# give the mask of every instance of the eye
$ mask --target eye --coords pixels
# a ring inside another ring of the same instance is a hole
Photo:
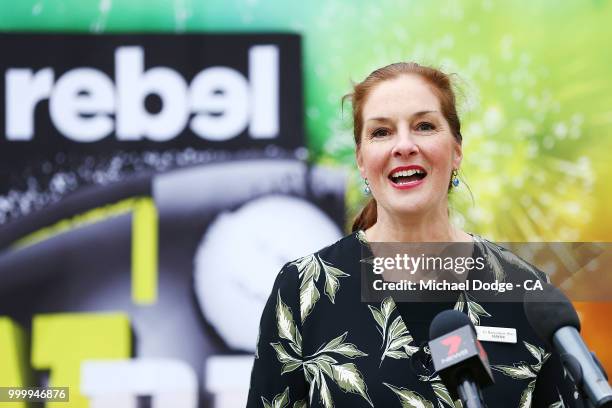
[[[432,123],[428,122],[421,122],[416,125],[416,129],[420,131],[426,131],[424,132],[436,130],[435,129],[435,127]]]
[[[382,137],[387,136],[391,133],[390,132],[387,128],[379,128],[375,130],[371,133],[372,138],[373,137]]]

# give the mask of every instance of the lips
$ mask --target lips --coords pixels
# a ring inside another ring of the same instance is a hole
[[[394,168],[389,174],[388,178],[391,182],[392,186],[399,189],[406,189],[415,187],[421,184],[428,174],[423,167],[416,165],[411,165],[409,166],[402,166]]]

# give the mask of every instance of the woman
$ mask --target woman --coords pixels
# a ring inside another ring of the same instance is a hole
[[[454,301],[434,303],[396,302],[391,296],[374,303],[361,302],[361,260],[365,254],[371,254],[370,242],[457,242],[466,244],[485,259],[488,269],[480,274],[486,279],[546,279],[542,273],[496,245],[454,227],[449,220],[448,194],[458,183],[457,174],[462,158],[460,124],[455,105],[455,99],[448,76],[440,71],[413,63],[397,63],[376,70],[355,87],[350,97],[352,101],[357,164],[367,190],[373,197],[354,222],[352,234],[324,249],[285,265],[279,274],[261,319],[260,334],[247,407],[457,407],[433,369],[425,346],[430,322],[440,310],[456,308],[468,314],[474,324],[517,329],[516,343],[483,343],[493,369],[496,384],[484,390],[484,399],[491,407],[570,406],[574,397],[574,388],[564,376],[557,357],[547,351],[528,325],[520,305],[504,303],[484,304],[468,291],[455,293]],[[477,273],[470,270],[470,279]]]

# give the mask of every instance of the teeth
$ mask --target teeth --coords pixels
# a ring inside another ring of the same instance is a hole
[[[425,173],[421,170],[419,169],[409,169],[411,170],[406,170],[395,172],[391,174],[391,177],[406,177],[411,176],[415,174],[421,174]]]

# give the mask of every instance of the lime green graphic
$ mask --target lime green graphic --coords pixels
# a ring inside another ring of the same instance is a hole
[[[19,249],[31,245],[73,229],[103,221],[109,218],[132,212],[132,299],[134,303],[142,305],[154,304],[157,299],[158,230],[158,215],[153,199],[149,197],[141,197],[137,198],[131,198],[90,210],[86,212],[61,221],[30,234],[16,242],[12,248]]]
[[[40,242],[67,231],[102,221],[112,217],[122,215],[134,210],[141,198],[129,198],[115,203],[102,206],[74,216],[68,219],[62,220],[54,224],[34,232],[22,238],[13,244],[13,249],[20,249]]]
[[[2,367],[0,370],[0,386],[5,387],[24,387],[31,386],[31,373],[29,367],[29,350],[25,349],[27,344],[25,334],[22,328],[8,317],[0,317],[0,356],[2,356]],[[0,402],[0,408],[27,408],[26,402]]]
[[[87,408],[89,404],[88,399],[80,394],[80,368],[83,361],[89,359],[125,359],[130,358],[131,348],[131,336],[129,319],[125,313],[68,313],[51,315],[38,315],[34,317],[32,327],[32,366],[38,370],[50,370],[50,386],[70,387],[70,402],[53,402],[47,403],[46,408]]]
[[[132,298],[134,303],[144,305],[153,304],[157,299],[157,281],[158,245],[158,214],[154,203],[152,199],[140,199],[134,207],[132,219]]]

